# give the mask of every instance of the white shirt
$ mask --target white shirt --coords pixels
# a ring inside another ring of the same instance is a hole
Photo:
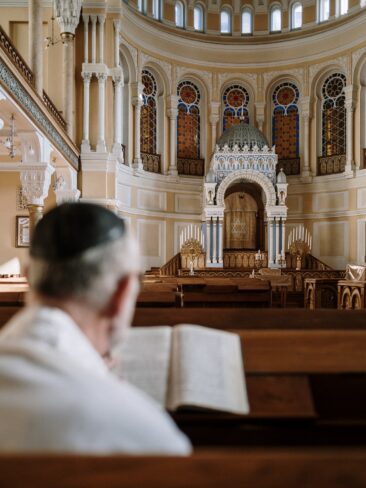
[[[192,451],[188,440],[177,428],[167,413],[145,394],[126,382],[118,379],[110,373],[104,362],[87,338],[69,316],[58,308],[29,307],[15,316],[0,333],[0,452],[27,452],[31,451],[101,453],[141,453],[188,454]]]

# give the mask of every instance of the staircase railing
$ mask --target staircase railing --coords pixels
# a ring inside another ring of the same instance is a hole
[[[160,276],[177,276],[178,272],[181,268],[181,254],[179,253],[174,256],[164,265],[160,268]]]

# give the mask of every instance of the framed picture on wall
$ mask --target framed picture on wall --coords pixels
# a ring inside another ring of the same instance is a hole
[[[16,216],[16,239],[15,241],[16,247],[29,247],[30,243],[30,226],[29,217],[25,216]]]

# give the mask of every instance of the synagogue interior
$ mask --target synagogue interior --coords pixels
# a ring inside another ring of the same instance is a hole
[[[341,487],[366,486],[366,387],[366,134],[366,0],[0,0],[0,329],[25,303],[28,291],[26,275],[29,247],[35,226],[49,210],[66,202],[93,203],[107,208],[122,219],[138,243],[143,273],[133,326],[195,324],[240,335],[246,387],[250,409],[246,415],[174,411],[173,418],[193,443],[194,455],[170,469],[167,461],[160,457],[155,471],[139,459],[122,460],[113,480],[123,482],[126,468],[137,478],[143,472],[149,487],[244,486],[237,480],[248,480],[248,486],[324,486]],[[95,464],[96,472],[115,468],[106,459]],[[92,476],[86,465],[82,476]]]

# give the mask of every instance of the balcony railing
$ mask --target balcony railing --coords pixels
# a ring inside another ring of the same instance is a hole
[[[277,168],[277,173],[282,167],[284,172],[287,176],[294,175],[299,175],[300,173],[300,158],[294,158],[292,159],[281,159],[278,161]]]
[[[143,169],[146,171],[154,173],[161,173],[161,156],[157,154],[153,154],[145,153],[141,152],[141,157],[143,165]]]
[[[188,159],[178,158],[177,163],[178,175],[196,176],[204,176],[204,159]]]
[[[334,155],[336,156],[318,157],[318,175],[327,175],[340,173],[344,172],[346,163],[346,155]]]
[[[22,76],[32,87],[34,89],[35,82],[33,73],[23,58],[12,43],[11,39],[8,36],[0,25],[0,46],[2,50],[12,62]],[[45,91],[43,91],[43,101],[48,110],[57,122],[66,132],[66,122],[61,115]]]

